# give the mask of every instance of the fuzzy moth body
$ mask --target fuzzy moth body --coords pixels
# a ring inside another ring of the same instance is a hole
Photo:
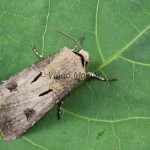
[[[102,81],[116,81],[116,79],[107,79],[99,76],[91,72],[87,72],[87,64],[89,60],[89,53],[82,49],[81,43],[84,38],[83,36],[79,42],[75,39],[68,35],[60,31],[54,30],[72,39],[77,44],[74,49],[70,49],[66,47],[62,48],[59,52],[49,56],[44,57],[38,53],[34,45],[31,46],[36,55],[43,59],[30,66],[6,80],[0,84],[0,133],[2,137],[6,140],[13,140],[22,135],[28,129],[32,126],[43,116],[56,104],[59,106],[58,110],[60,110],[61,103],[63,99],[75,86],[80,80],[84,80],[87,76],[92,77],[98,79]],[[81,49],[78,53],[75,50],[76,46],[80,47]],[[60,115],[58,111],[58,120]]]
[[[81,79],[75,77],[74,75],[79,73],[86,74],[86,66],[89,56],[87,52],[83,50],[78,51],[80,52],[75,52],[68,48],[64,47],[60,52],[43,58],[36,63],[30,66],[6,80],[0,85],[0,133],[5,140],[13,140],[23,134],[26,130],[32,126],[48,111],[55,105],[61,101],[72,89]],[[60,74],[66,74],[67,71],[68,77],[61,78],[56,75]]]

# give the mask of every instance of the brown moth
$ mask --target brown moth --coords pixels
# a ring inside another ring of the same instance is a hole
[[[41,60],[18,73],[11,77],[7,80],[3,81],[0,87],[0,133],[2,137],[6,140],[13,140],[21,135],[28,129],[32,126],[47,112],[56,104],[58,105],[58,112],[63,99],[72,89],[79,81],[85,79],[86,75],[97,78],[103,81],[114,81],[114,79],[106,79],[96,75],[96,74],[86,71],[87,65],[88,60],[89,62],[89,53],[83,50],[79,42],[76,44],[82,49],[76,53],[75,49],[70,49],[66,47],[62,48],[59,52],[49,56],[43,57],[37,53],[35,46],[33,46],[33,49],[38,56],[43,58]],[[81,78],[79,76],[85,74],[85,77]],[[59,111],[58,113],[58,119],[59,117]]]

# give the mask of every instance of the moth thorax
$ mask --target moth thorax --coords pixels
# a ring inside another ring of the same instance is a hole
[[[88,62],[89,60],[89,56],[88,52],[82,49],[78,52],[84,57],[84,60]]]

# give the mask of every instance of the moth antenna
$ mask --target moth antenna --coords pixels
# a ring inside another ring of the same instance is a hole
[[[78,42],[78,44],[79,42],[81,46],[82,44],[82,43],[85,38],[86,37],[81,37]],[[74,45],[76,46],[72,49],[75,51],[78,46],[79,45]]]
[[[80,41],[78,41],[73,37],[68,34],[63,32],[56,29],[50,28],[50,29],[59,33],[66,36],[67,37],[68,37],[73,40],[76,44],[76,45],[82,49],[83,49],[80,43]],[[34,23],[35,24],[42,27],[44,26]],[[44,28],[49,28],[47,26]]]
[[[68,34],[65,33],[56,29],[51,29],[61,34],[66,36],[67,37],[68,37],[73,40],[76,44],[76,45],[82,49],[83,49],[79,41],[78,41],[73,37]]]

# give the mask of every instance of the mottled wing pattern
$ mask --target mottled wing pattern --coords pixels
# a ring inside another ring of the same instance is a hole
[[[49,110],[65,96],[75,85],[79,81],[73,78],[73,71],[81,72],[85,72],[85,69],[82,68],[82,64],[79,57],[75,54],[68,48],[63,48],[60,52],[50,56],[44,57],[43,59],[27,68],[5,81],[0,86],[0,132],[4,139],[9,140],[17,138],[19,136],[35,123]],[[69,72],[71,74],[71,78],[65,79],[60,79],[50,78],[49,73],[61,71],[61,73]]]

